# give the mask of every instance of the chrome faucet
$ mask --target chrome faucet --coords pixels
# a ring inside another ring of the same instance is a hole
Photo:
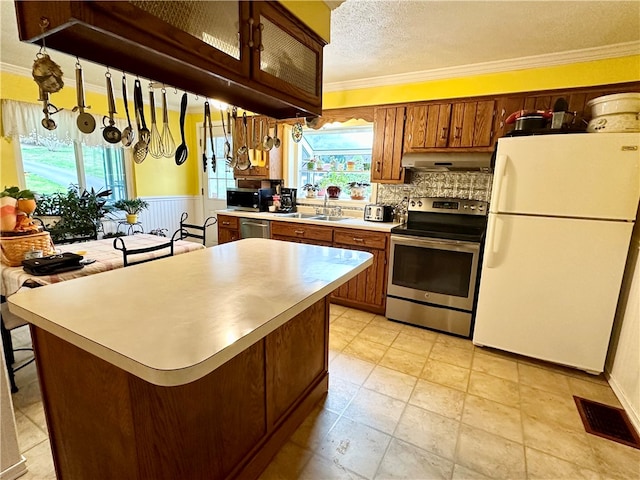
[[[323,211],[323,215],[327,216],[328,214],[327,206],[328,204],[328,194],[326,191],[324,197]]]

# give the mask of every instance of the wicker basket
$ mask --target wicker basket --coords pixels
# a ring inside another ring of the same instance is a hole
[[[22,264],[26,252],[33,250],[41,250],[44,257],[54,253],[55,248],[48,231],[39,233],[17,236],[0,237],[0,259],[3,264],[14,267]]]

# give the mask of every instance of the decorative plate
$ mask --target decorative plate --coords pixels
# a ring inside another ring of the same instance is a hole
[[[292,128],[292,139],[295,143],[299,143],[301,140],[303,136],[303,128],[301,123],[295,123]]]

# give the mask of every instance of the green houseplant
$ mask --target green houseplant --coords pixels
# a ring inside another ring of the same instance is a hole
[[[130,224],[135,224],[137,221],[137,215],[143,210],[149,207],[149,203],[144,200],[139,198],[132,199],[127,199],[119,200],[114,203],[115,208],[126,212],[127,222]]]
[[[102,231],[102,219],[113,209],[106,203],[112,190],[84,190],[80,192],[78,185],[70,185],[67,192],[58,192],[51,194],[38,196],[37,206],[35,212],[35,216],[50,216],[60,218],[56,223],[45,225],[55,243],[62,243],[97,238],[98,232]]]

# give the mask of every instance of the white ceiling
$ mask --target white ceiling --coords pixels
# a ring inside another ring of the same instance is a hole
[[[332,11],[331,42],[324,50],[324,91],[371,85],[377,85],[455,76],[457,72],[506,70],[559,62],[640,53],[640,1],[473,1],[347,0]]]
[[[542,65],[640,53],[640,1],[465,1],[347,0],[343,3],[327,1],[332,7],[331,42],[324,50],[324,91],[374,85],[393,84],[437,78],[445,78],[475,71],[498,71]],[[0,68],[29,75],[38,48],[18,41],[13,0],[0,0],[1,33],[0,40]],[[87,90],[103,91],[105,67],[82,61]],[[51,57],[64,69],[66,85],[74,85],[73,75],[75,58],[50,50]],[[34,86],[34,98],[38,94]]]

